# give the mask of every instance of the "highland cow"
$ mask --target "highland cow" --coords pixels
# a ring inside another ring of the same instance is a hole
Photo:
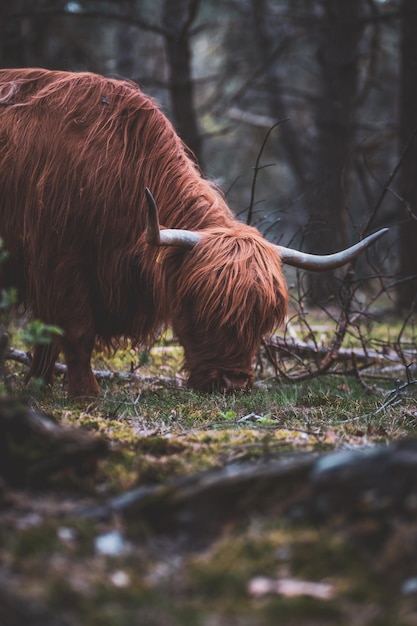
[[[190,385],[197,390],[250,388],[253,378],[251,363],[262,336],[282,323],[287,308],[287,289],[281,268],[282,262],[312,269],[327,269],[347,262],[383,233],[381,231],[344,252],[326,257],[306,255],[267,242],[257,230],[236,220],[218,189],[204,178],[171,124],[155,103],[132,82],[110,79],[89,73],[74,73],[36,69],[0,70],[0,235],[10,256],[0,268],[1,287],[13,286],[33,317],[62,328],[64,334],[47,346],[36,346],[27,378],[39,377],[52,384],[55,360],[62,350],[67,364],[68,392],[71,397],[96,395],[99,389],[90,364],[94,344],[115,347],[128,338],[135,344],[151,345],[164,327],[171,325],[183,348]],[[159,230],[156,205],[163,228]]]

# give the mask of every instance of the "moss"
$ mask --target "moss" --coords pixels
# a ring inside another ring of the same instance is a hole
[[[168,456],[181,453],[186,448],[185,444],[176,439],[160,437],[161,436],[151,436],[147,437],[142,437],[136,441],[135,447],[137,451],[141,451],[155,456]]]
[[[51,609],[58,609],[61,611],[70,611],[80,616],[85,616],[87,612],[88,599],[85,598],[84,594],[80,594],[65,578],[57,577],[49,581],[48,594],[48,604]]]
[[[270,598],[262,610],[264,617],[269,624],[278,623],[282,623],[288,626],[298,626],[303,623],[323,626],[327,625],[332,626],[350,626],[337,601],[327,601],[325,602],[311,598],[299,597],[294,599],[280,598]]]
[[[123,450],[118,450],[114,452],[106,459],[101,463],[97,477],[97,481],[101,486],[101,491],[108,495],[132,488],[136,483],[138,471],[137,466],[137,455],[133,450],[127,449]]]
[[[13,537],[13,544],[11,547],[15,558],[19,560],[47,555],[61,548],[59,539],[57,533],[57,522],[52,522],[24,530]]]
[[[276,562],[274,557],[275,549],[274,544],[266,538],[262,540],[255,540],[251,537],[243,536],[221,540],[208,554],[191,559],[189,566],[189,583],[188,592],[203,596],[206,601],[213,598],[230,600],[247,599],[247,586],[249,578],[258,574],[271,575],[275,574]]]
[[[243,516],[239,532],[226,525],[223,536],[199,553],[187,552],[179,541],[154,535],[152,529],[137,534],[126,553],[113,558],[95,554],[94,538],[107,529],[101,520],[66,517],[68,508],[74,507],[74,494],[58,490],[41,494],[6,494],[0,514],[0,559],[6,575],[11,572],[25,596],[45,602],[53,610],[66,612],[74,622],[94,626],[144,624],[151,626],[204,626],[208,624],[232,624],[236,626],[296,626],[347,625],[355,620],[374,626],[401,625],[398,614],[404,615],[404,625],[414,623],[413,598],[400,595],[403,580],[414,575],[415,537],[412,520],[402,539],[391,533],[334,519],[326,526],[289,522],[273,517]],[[384,402],[383,393],[367,394],[357,381],[337,375],[295,384],[271,383],[271,388],[246,394],[199,394],[186,389],[170,389],[146,383],[102,382],[103,395],[87,404],[68,402],[61,379],[52,391],[34,391],[29,400],[70,427],[83,427],[110,443],[111,454],[99,463],[91,491],[77,491],[82,509],[140,485],[163,484],[175,477],[242,462],[253,462],[294,452],[356,446],[416,434],[416,397],[403,395],[399,405],[376,412]],[[169,336],[158,346],[163,348],[140,354],[127,348],[114,356],[96,355],[95,365],[115,371],[136,368],[142,373],[173,375],[180,371],[182,351]],[[248,581],[255,575],[333,582],[336,596],[331,600],[269,596],[258,600],[249,596]],[[110,580],[113,572],[120,569],[129,575],[127,587],[119,588]],[[64,524],[76,534],[70,543],[59,538],[59,529]],[[122,516],[105,521],[124,532]],[[141,519],[131,522],[139,527]]]

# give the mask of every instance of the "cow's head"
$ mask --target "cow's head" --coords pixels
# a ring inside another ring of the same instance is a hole
[[[168,246],[164,261],[166,270],[169,274],[171,317],[174,330],[184,348],[186,369],[189,373],[189,385],[198,390],[217,390],[228,391],[251,388],[253,381],[252,362],[263,336],[272,331],[284,320],[287,308],[288,292],[282,269],[282,262],[301,268],[320,271],[336,268],[350,261],[388,230],[382,229],[347,250],[327,256],[310,255],[270,243],[263,238],[256,229],[237,222],[230,228],[212,228],[199,232],[175,229],[160,229],[156,206],[151,193],[147,189],[148,212],[147,241],[151,246]],[[178,247],[184,252],[178,256]]]

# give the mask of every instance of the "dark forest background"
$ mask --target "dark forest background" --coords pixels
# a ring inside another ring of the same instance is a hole
[[[0,67],[38,66],[75,71],[91,71],[135,80],[159,102],[197,158],[205,174],[220,183],[234,212],[245,222],[250,211],[252,221],[270,240],[313,252],[328,253],[344,247],[380,227],[389,225],[391,234],[380,243],[377,274],[387,280],[390,305],[404,313],[416,307],[417,261],[417,3],[413,0],[139,0],[98,1],[16,0],[0,4]],[[309,276],[310,298],[323,303],[338,291],[338,274]],[[361,260],[357,269],[372,261],[372,254]]]

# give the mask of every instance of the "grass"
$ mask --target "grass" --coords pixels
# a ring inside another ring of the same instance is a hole
[[[63,426],[82,428],[110,443],[110,454],[99,463],[95,475],[75,484],[64,477],[42,492],[9,493],[5,487],[0,516],[0,572],[10,594],[22,595],[45,611],[69,620],[71,626],[141,625],[148,626],[267,626],[278,623],[301,626],[368,624],[375,626],[411,626],[417,619],[413,596],[402,592],[405,583],[414,578],[417,529],[412,519],[381,528],[377,519],[351,524],[336,519],[325,525],[248,512],[240,525],[229,528],[201,551],[185,550],[176,539],[149,534],[126,535],[125,521],[117,516],[110,521],[84,519],[74,514],[79,503],[95,503],[138,486],[163,484],[178,477],[241,463],[253,463],[295,452],[322,452],[384,443],[417,434],[417,403],[412,384],[396,395],[396,404],[386,405],[387,393],[396,389],[398,375],[406,381],[406,368],[399,369],[391,376],[377,369],[372,372],[375,391],[365,390],[361,381],[339,372],[299,383],[271,381],[273,373],[265,359],[257,381],[269,380],[268,386],[248,394],[201,395],[185,388],[170,388],[150,382],[102,381],[102,396],[81,404],[67,401],[64,381],[59,378],[53,390],[24,391],[34,405],[55,417]],[[101,354],[95,356],[95,368],[128,371],[135,366],[140,374],[174,376],[180,372],[181,350],[170,338],[149,352],[120,351],[113,359]],[[259,575],[273,578],[291,578],[332,584],[334,596],[326,601],[315,598],[269,595],[258,599],[247,592],[250,579]],[[99,553],[95,546],[96,536],[115,529],[128,541],[127,548],[112,556]],[[371,328],[376,344],[388,331],[375,324]],[[20,390],[21,366],[12,364],[16,388]],[[390,336],[398,337],[402,326],[398,321],[390,327]],[[333,332],[320,329],[322,341]]]

